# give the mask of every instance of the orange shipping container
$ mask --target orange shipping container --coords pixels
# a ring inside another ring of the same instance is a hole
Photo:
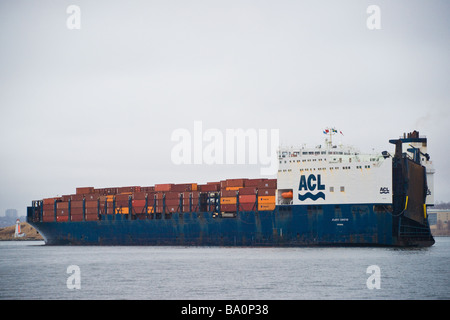
[[[258,210],[262,211],[267,210],[274,210],[275,208],[275,203],[271,204],[267,203],[259,203],[258,206]]]
[[[236,204],[236,197],[221,197],[221,204]]]
[[[275,203],[275,196],[259,196],[258,199],[258,204],[270,204]]]
[[[165,192],[170,191],[173,184],[156,184],[155,187],[155,191],[159,192],[162,191],[160,192]]]

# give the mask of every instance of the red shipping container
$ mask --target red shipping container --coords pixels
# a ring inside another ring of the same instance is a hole
[[[67,216],[68,214],[68,209],[57,209],[56,214],[57,212],[57,216]]]
[[[69,203],[67,202],[57,202],[57,209],[68,209],[69,205]]]
[[[76,215],[71,215],[71,221],[81,221],[83,220],[83,216],[82,214],[78,214]]]
[[[146,187],[141,187],[141,192],[153,192],[155,191],[155,187],[153,186],[148,186]]]
[[[85,201],[85,207],[88,208],[97,208],[98,204],[98,201],[94,200],[96,201]]]
[[[83,206],[83,201],[71,201],[71,205],[70,203],[72,209],[75,208],[82,208]]]
[[[71,195],[71,200],[74,201],[82,201],[84,199],[84,195],[80,194],[76,195]]]
[[[144,207],[146,202],[145,200],[133,200],[132,203],[133,207]]]
[[[269,179],[266,178],[261,178],[263,179],[249,179],[246,181],[245,182],[245,187],[257,187],[260,183],[265,181]]]
[[[244,187],[244,183],[249,179],[227,179],[226,182],[226,187]]]
[[[198,191],[206,192],[210,192],[219,191],[220,189],[220,183],[208,183],[205,185],[198,185]]]
[[[85,196],[86,201],[93,201],[98,199],[98,195],[96,194],[90,194]]]
[[[236,212],[236,204],[222,204],[221,207],[220,206],[222,212]]]
[[[156,184],[155,187],[155,191],[160,192],[166,192],[170,191],[173,184]]]
[[[252,203],[252,204],[256,202],[256,195],[239,195],[239,203]]]
[[[62,197],[61,195],[61,200],[64,202],[69,202],[67,201],[71,200],[71,195],[63,195]]]
[[[140,187],[138,186],[124,186],[126,187],[121,187],[117,188],[117,192],[120,193],[129,193],[138,192],[140,191]]]
[[[170,190],[176,192],[180,192],[191,191],[193,190],[192,186],[192,182],[191,184],[176,184],[172,185]]]
[[[255,187],[244,187],[239,190],[239,195],[256,195],[257,188]]]
[[[265,189],[258,189],[258,196],[275,196],[276,190],[277,189],[267,189],[263,188]]]
[[[237,191],[233,190],[222,190],[221,193],[221,197],[232,197],[237,195]]]
[[[116,201],[128,201],[130,195],[126,194],[119,194],[115,196]]]
[[[166,199],[165,203],[167,207],[168,206],[174,206],[179,205],[180,201],[179,199]]]
[[[43,204],[46,205],[54,204],[55,200],[60,199],[58,198],[45,198],[47,199],[43,199]]]
[[[178,192],[166,192],[165,195],[166,200],[169,199],[179,199],[180,195],[180,193]]]
[[[43,210],[47,211],[54,210],[54,204],[44,204],[43,206]]]
[[[115,206],[116,208],[123,207],[127,207],[129,206],[129,202],[127,201],[116,201],[116,206]]]
[[[85,210],[85,214],[88,215],[94,215],[98,214],[98,212],[97,208],[86,208]]]
[[[88,194],[93,193],[94,189],[94,187],[79,187],[77,188],[76,189],[76,194]]]
[[[133,193],[132,197],[133,197],[134,200],[145,200],[146,192],[144,192],[140,191],[142,192],[137,192]]]
[[[263,188],[272,189],[276,189],[277,187],[277,179],[269,179],[259,183],[258,185],[258,189]]]
[[[71,215],[82,215],[83,213],[83,208],[71,208]]]

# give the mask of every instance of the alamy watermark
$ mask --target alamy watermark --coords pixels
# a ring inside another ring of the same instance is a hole
[[[76,265],[70,265],[69,267],[68,265],[66,272],[71,275],[68,277],[66,282],[67,288],[72,290],[75,289],[81,289],[81,274],[80,267]]]
[[[367,7],[366,12],[367,14],[371,14],[369,15],[366,21],[366,25],[369,30],[380,30],[381,28],[381,10],[379,6],[377,5],[371,5]]]
[[[380,289],[381,287],[381,270],[379,266],[376,265],[372,265],[368,267],[367,266],[366,273],[370,275],[366,281],[366,285],[368,289]]]
[[[81,29],[81,10],[79,6],[75,5],[69,5],[66,10],[66,13],[69,14],[66,21],[66,25],[69,30],[72,30],[77,29],[77,30]]]
[[[272,175],[277,173],[278,167],[279,130],[277,129],[226,129],[224,132],[216,128],[211,128],[204,130],[202,121],[194,121],[194,126],[192,131],[184,128],[179,128],[173,131],[171,135],[171,141],[178,142],[172,147],[171,154],[171,159],[173,163],[177,165],[186,164],[204,164],[211,165],[215,164],[219,165],[226,164],[242,164],[261,165],[260,171],[261,175]]]

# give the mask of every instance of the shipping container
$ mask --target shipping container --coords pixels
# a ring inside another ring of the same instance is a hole
[[[94,201],[85,201],[85,207],[88,208],[97,208],[98,204],[98,201],[96,200]]]
[[[191,184],[176,184],[172,185],[170,191],[177,192],[181,192],[192,191],[194,190],[193,187],[194,184],[190,183]],[[197,190],[197,184],[195,184],[195,190]]]
[[[94,187],[79,187],[77,188],[76,189],[76,194],[78,195],[89,194],[94,192]]]
[[[141,192],[153,192],[155,191],[155,187],[153,186],[148,186],[146,187],[141,187]]]
[[[264,188],[262,189],[258,189],[258,196],[275,196],[276,193],[276,189],[270,189]]]
[[[220,202],[222,204],[236,204],[237,200],[236,201],[236,197],[221,197]]]
[[[222,190],[221,193],[221,197],[232,197],[232,196],[236,197],[237,193],[236,191],[232,190]]]
[[[74,201],[82,201],[84,199],[84,195],[82,194],[78,194],[74,195],[71,195],[71,200]]]
[[[257,187],[260,183],[265,181],[269,179],[264,178],[262,179],[250,179],[246,180],[244,186],[247,187]]]
[[[51,205],[49,204],[53,205],[56,200],[59,200],[59,198],[45,198],[47,199],[43,199],[43,204],[46,205]]]
[[[178,192],[166,192],[165,194],[165,198],[166,200],[171,199],[179,199],[180,195],[180,193]]]
[[[135,200],[145,200],[146,194],[148,193],[144,192],[140,191],[141,192],[137,192],[133,193],[132,198]]]
[[[70,205],[72,209],[75,208],[83,208],[83,201],[71,201]]]
[[[69,220],[77,222],[82,221],[83,221],[83,215],[81,214],[72,214],[71,217],[71,219]]]
[[[258,210],[261,211],[266,211],[264,210],[270,211],[275,209],[275,203],[259,203],[258,206]]]
[[[250,195],[239,195],[239,203],[255,203],[256,201],[256,196],[254,193],[253,195],[249,194]]]
[[[179,205],[180,201],[179,199],[166,199],[165,202],[166,206],[175,206]]]
[[[72,207],[70,211],[71,211],[71,215],[82,215],[83,213],[83,209],[82,207],[78,208],[74,208]]]
[[[98,199],[98,195],[94,194],[88,194],[90,195],[86,195],[85,198],[87,201],[91,201],[96,200]]]
[[[198,185],[198,186],[197,190],[203,192],[210,192],[219,191],[220,189],[220,183],[216,182],[212,183],[213,182],[209,182],[206,184],[202,185]]]
[[[88,215],[98,214],[98,210],[96,206],[95,208],[93,207],[89,207],[85,209],[85,214]]]
[[[57,217],[58,215],[61,216],[67,216],[68,214],[68,209],[57,209],[56,211]]]
[[[257,188],[255,187],[244,187],[239,190],[239,195],[255,195],[257,191]]]
[[[49,211],[54,210],[54,204],[43,204],[43,210],[45,211]]]
[[[117,192],[121,194],[137,192],[141,191],[140,190],[140,186],[127,186],[125,187],[121,187],[117,188]]]
[[[249,179],[243,178],[239,178],[241,179],[227,179],[222,185],[222,180],[221,183],[221,188],[228,187],[244,187],[244,183]]]
[[[119,194],[115,196],[116,201],[128,201],[129,199],[129,195],[127,194]]]
[[[132,206],[135,207],[141,207],[145,206],[146,200],[145,202],[145,198],[144,200],[132,200]]]
[[[258,204],[264,204],[266,203],[273,204],[271,203],[275,204],[275,196],[258,196]]]
[[[166,192],[170,191],[173,184],[155,184],[155,191],[160,192]]]
[[[261,188],[276,189],[277,187],[277,179],[270,179],[263,181],[257,184],[258,189]]]

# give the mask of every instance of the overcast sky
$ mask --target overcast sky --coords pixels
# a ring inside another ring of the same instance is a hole
[[[260,177],[260,165],[176,165],[171,160],[171,132],[182,127],[193,132],[194,121],[201,121],[204,130],[209,129],[279,129],[281,144],[323,144],[323,129],[330,125],[343,131],[342,142],[357,146],[363,151],[394,150],[387,140],[416,129],[428,137],[429,153],[435,165],[435,198],[439,201],[450,201],[448,158],[450,154],[448,127],[450,123],[450,0],[344,1],[303,1],[219,0],[197,1],[8,1],[0,0],[0,216],[9,208],[14,208],[24,215],[32,200],[73,193],[78,186],[101,187],[165,183],[218,181],[225,178]],[[367,7],[374,4],[380,7],[381,30],[367,29]],[[81,9],[80,29],[68,29],[66,7],[75,4]]]

